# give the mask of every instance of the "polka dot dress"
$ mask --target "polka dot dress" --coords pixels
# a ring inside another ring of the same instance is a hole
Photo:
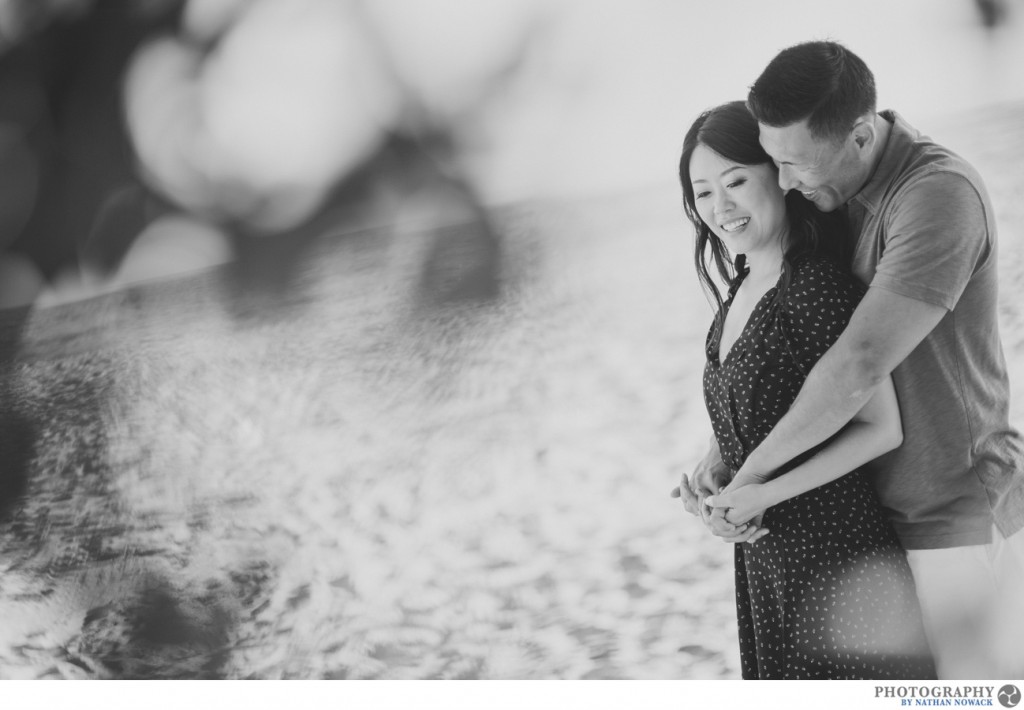
[[[936,674],[926,646],[914,585],[906,557],[864,473],[857,471],[768,509],[762,522],[771,532],[758,542],[735,545],[736,594],[742,673],[745,679],[934,679]],[[724,462],[735,471],[790,407],[810,369],[841,333],[864,291],[860,284],[824,257],[804,257],[795,264],[785,296],[775,303],[778,284],[761,299],[723,363],[719,364],[718,335],[713,327],[707,341],[704,396]],[[743,276],[735,280],[725,304],[728,308]],[[816,452],[811,451],[790,464],[789,469]]]

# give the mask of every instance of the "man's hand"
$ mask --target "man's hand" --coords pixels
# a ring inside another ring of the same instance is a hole
[[[718,494],[705,498],[705,504],[712,507],[715,513],[721,513],[726,521],[738,524],[760,518],[769,505],[763,484],[751,484],[736,488],[729,487]]]
[[[729,522],[724,515],[725,511],[721,508],[708,508],[710,512],[705,524],[707,525],[711,532],[726,542],[733,543],[756,542],[767,535],[769,531],[761,526],[761,515],[756,516],[753,520],[737,525]]]
[[[737,525],[727,521],[723,511],[715,512],[706,502],[707,497],[722,491],[724,486],[729,485],[732,473],[722,460],[716,441],[712,438],[708,452],[697,466],[691,478],[684,473],[681,477],[680,485],[672,489],[670,496],[681,498],[685,509],[691,514],[699,516],[709,530],[724,541],[733,543],[754,542],[769,533],[760,526],[760,518]]]
[[[704,498],[720,490],[722,486],[728,485],[732,475],[730,470],[723,462],[716,442],[712,439],[708,452],[695,468],[691,478],[684,473],[681,477],[680,485],[670,492],[670,496],[681,498],[687,513],[704,517],[702,511]]]
[[[703,502],[707,495],[710,495],[711,491],[703,489],[697,484],[691,485],[687,475],[683,474],[681,480],[680,485],[674,488],[670,492],[670,496],[676,498],[681,498],[685,509],[689,513],[693,515],[702,516]]]
[[[688,477],[684,474],[679,487],[673,489],[671,493],[672,497],[681,497],[687,511],[700,516],[702,521],[709,530],[724,541],[732,543],[755,542],[770,532],[760,526],[760,516],[756,520],[746,521],[738,525],[726,520],[724,508],[714,509],[707,504],[708,497],[704,490],[698,486],[692,488]]]

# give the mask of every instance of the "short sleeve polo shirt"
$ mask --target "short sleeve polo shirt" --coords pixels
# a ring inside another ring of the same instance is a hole
[[[871,179],[847,205],[856,238],[852,270],[871,289],[881,289],[947,309],[945,317],[893,373],[904,426],[904,445],[872,463],[871,471],[883,505],[887,508],[903,543],[908,549],[942,548],[988,543],[994,523],[1005,537],[1024,527],[1024,439],[1008,422],[1009,388],[997,319],[997,243],[994,213],[981,178],[965,160],[922,135],[894,112],[880,113],[893,126],[883,156]]]

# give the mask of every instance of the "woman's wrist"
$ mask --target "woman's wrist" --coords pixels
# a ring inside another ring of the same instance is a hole
[[[734,480],[739,480],[742,485],[757,483],[763,483],[768,480],[770,471],[766,469],[759,463],[758,454],[756,447],[746,458],[737,472]]]
[[[761,497],[766,509],[774,506],[784,501],[787,497],[781,485],[780,479],[777,478],[770,481],[764,482],[759,482]]]
[[[760,473],[748,467],[744,464],[739,470],[733,478],[732,483],[734,488],[747,485],[765,483],[767,479],[767,474]]]

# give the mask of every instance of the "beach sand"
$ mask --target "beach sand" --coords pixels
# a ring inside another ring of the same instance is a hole
[[[711,313],[692,275],[689,234],[673,184],[588,200],[523,204],[495,211],[502,242],[500,295],[484,300],[432,301],[417,284],[425,253],[438,238],[463,238],[472,252],[472,236],[378,228],[325,239],[304,265],[298,289],[272,309],[239,309],[222,270],[121,291],[92,301],[2,316],[8,343],[20,332],[20,349],[4,358],[4,428],[32,444],[4,450],[25,464],[24,495],[6,506],[0,544],[0,678],[738,678],[730,546],[713,539],[667,494],[700,455],[710,433],[700,392],[704,337]],[[1001,322],[1013,388],[1013,421],[1024,426],[1023,200],[1024,104],[1011,103],[950,118],[933,133],[977,164],[991,191],[1001,231]]]

